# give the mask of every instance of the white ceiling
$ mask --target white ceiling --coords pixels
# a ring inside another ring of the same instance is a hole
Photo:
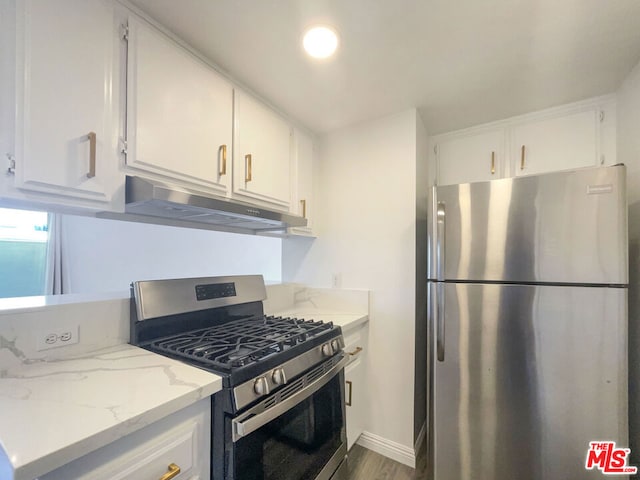
[[[443,132],[615,91],[626,75],[640,59],[640,0],[144,0],[131,1],[208,57],[228,73],[298,121],[319,133],[417,106],[430,134]],[[314,23],[328,23],[339,31],[342,40],[336,57],[328,61],[310,60],[300,48],[303,29]]]

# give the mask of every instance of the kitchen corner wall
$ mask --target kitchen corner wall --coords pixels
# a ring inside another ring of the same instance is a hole
[[[416,240],[415,247],[416,255],[415,278],[416,299],[415,306],[415,380],[414,403],[414,443],[418,441],[421,434],[426,436],[427,404],[427,351],[427,299],[428,257],[427,241],[428,201],[429,191],[435,177],[429,170],[430,166],[428,151],[428,142],[427,133],[421,118],[417,114],[416,131],[416,179],[415,183],[416,201]],[[425,431],[420,431],[424,427]]]
[[[640,465],[640,62],[626,78],[617,93],[617,159],[627,166],[627,180],[629,211],[629,374],[629,425],[630,429],[631,465]]]
[[[366,431],[403,450],[413,452],[416,428],[413,422],[422,424],[425,414],[423,405],[414,406],[415,401],[424,403],[425,392],[416,393],[415,374],[421,375],[417,388],[425,388],[426,376],[421,373],[427,368],[421,364],[426,355],[421,352],[417,363],[414,348],[426,345],[426,339],[416,340],[416,333],[426,336],[426,326],[416,324],[417,311],[421,322],[425,321],[426,297],[422,285],[426,276],[426,262],[423,272],[416,272],[416,262],[425,262],[426,252],[416,253],[416,243],[426,250],[426,208],[418,210],[416,193],[417,181],[417,156],[426,164],[426,134],[415,109],[329,133],[320,139],[316,200],[317,239],[291,238],[283,241],[283,281],[303,283],[319,287],[338,287],[370,290],[369,351],[367,357],[369,410]],[[416,301],[416,294],[425,296]]]
[[[64,293],[87,293],[117,291],[127,291],[131,282],[137,280],[225,275],[262,274],[267,281],[281,281],[281,239],[276,238],[193,229],[75,216],[63,216],[61,220],[63,280]]]

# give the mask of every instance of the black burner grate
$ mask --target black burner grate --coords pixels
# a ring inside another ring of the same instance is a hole
[[[165,352],[174,356],[199,362],[217,369],[230,370],[254,363],[268,356],[295,346],[323,332],[333,328],[332,322],[313,321],[279,317],[266,316],[262,318],[245,319],[229,322],[222,325],[192,331],[158,339],[150,343],[147,347],[157,351]]]

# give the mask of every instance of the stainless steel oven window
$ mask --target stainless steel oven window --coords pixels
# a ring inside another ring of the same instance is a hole
[[[324,367],[325,372],[299,390],[274,405],[271,397],[255,407],[235,418],[228,418],[227,426],[235,432],[231,455],[228,456],[227,477],[236,480],[272,480],[329,479],[340,465],[346,454],[344,391],[344,362],[338,357],[333,363]],[[279,413],[274,418],[273,409]],[[264,403],[272,406],[265,409]]]

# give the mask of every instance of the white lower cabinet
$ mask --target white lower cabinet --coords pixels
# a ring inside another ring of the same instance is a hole
[[[367,396],[366,373],[365,357],[367,350],[368,326],[366,324],[346,334],[345,335],[345,350],[351,359],[345,370],[345,391],[346,413],[346,424],[347,446],[349,450],[364,431],[366,426],[367,410]]]
[[[207,398],[127,436],[40,477],[39,480],[157,480],[172,472],[176,473],[172,480],[208,480],[210,476],[210,424],[211,418],[210,399]]]

